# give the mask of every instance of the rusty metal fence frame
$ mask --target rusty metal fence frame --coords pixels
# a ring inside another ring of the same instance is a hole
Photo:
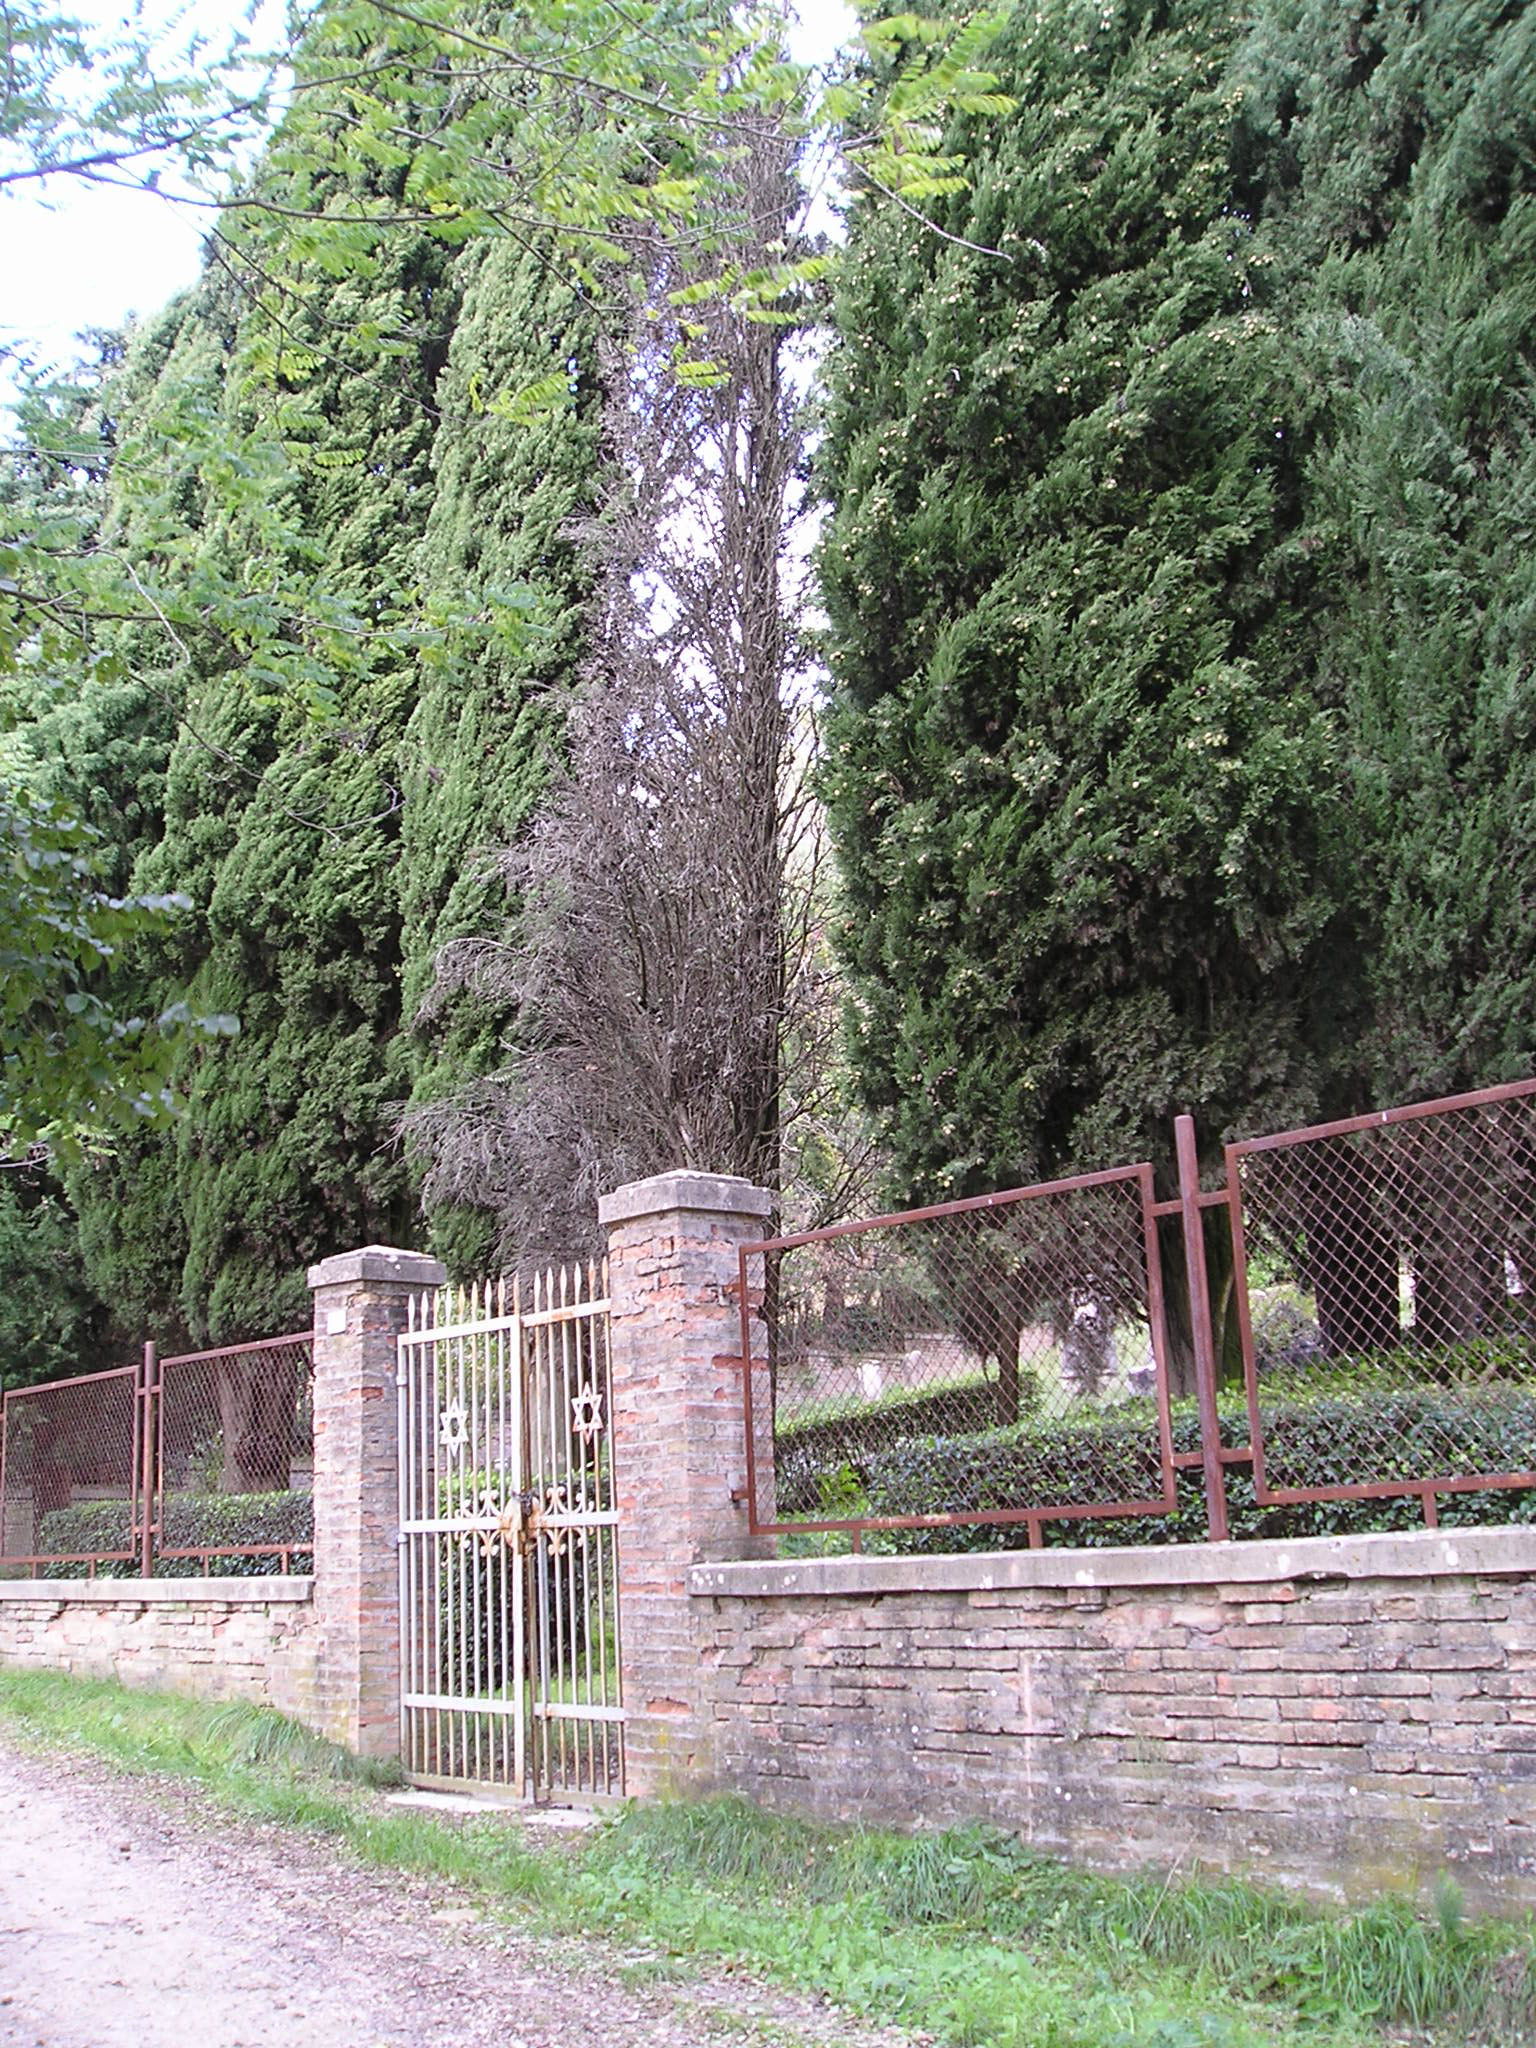
[[[310,1329],[260,1340],[160,1358],[151,1346],[146,1348],[146,1372],[153,1375],[148,1397],[153,1409],[153,1494],[152,1557],[172,1560],[197,1558],[203,1560],[267,1556],[279,1558],[281,1575],[290,1574],[294,1557],[313,1556],[313,1539],[266,1543],[175,1545],[166,1542],[166,1416],[178,1405],[169,1390],[194,1367],[216,1368],[227,1360],[254,1360],[293,1351],[296,1370],[293,1390],[296,1404],[313,1390],[313,1334]]]
[[[1227,1469],[1250,1467],[1259,1506],[1415,1498],[1433,1528],[1438,1496],[1536,1489],[1536,1462],[1505,1469],[1432,1469],[1302,1485],[1276,1484],[1253,1328],[1252,1225],[1245,1173],[1253,1160],[1408,1127],[1515,1104],[1536,1104],[1534,1079],[1227,1143],[1220,1187],[1201,1187],[1194,1124],[1188,1115],[1176,1119],[1177,1196],[1157,1200],[1150,1163],[1133,1165],[743,1244],[739,1252],[740,1353],[720,1364],[740,1371],[746,1471],[743,1492],[752,1534],[844,1534],[858,1550],[866,1530],[931,1528],[980,1523],[1024,1526],[1030,1547],[1040,1546],[1047,1523],[1168,1515],[1177,1508],[1180,1473],[1198,1469],[1203,1479],[1209,1540],[1228,1539]],[[1139,1202],[1147,1327],[1155,1377],[1158,1491],[1116,1500],[1063,1499],[972,1511],[782,1519],[763,1490],[756,1445],[773,1439],[773,1404],[757,1398],[754,1383],[766,1363],[754,1353],[754,1320],[768,1305],[751,1291],[751,1261],[770,1262],[803,1246],[1065,1197],[1118,1184],[1134,1186]],[[274,1557],[286,1573],[312,1542],[166,1547],[164,1403],[167,1373],[285,1347],[301,1347],[312,1372],[312,1337],[307,1330],[251,1344],[161,1358],[149,1343],[139,1364],[7,1392],[0,1403],[0,1565],[132,1565],[152,1577],[158,1559]],[[6,1502],[15,1479],[19,1419],[63,1398],[106,1399],[125,1387],[130,1408],[129,1452],[120,1484],[129,1535],[128,1547],[74,1552],[6,1551]],[[1233,1285],[1248,1433],[1247,1443],[1223,1443],[1203,1219],[1210,1210],[1223,1211],[1231,1234]],[[1168,1323],[1159,1223],[1176,1217],[1181,1224],[1200,1448],[1175,1451],[1171,1415]],[[1536,1117],[1521,1123],[1521,1150],[1512,1183],[1518,1213],[1491,1226],[1524,1252],[1536,1253]],[[1521,1338],[1521,1367],[1529,1351],[1528,1331]]]
[[[85,1566],[90,1577],[102,1566],[135,1565],[139,1577],[153,1577],[158,1561],[212,1560],[271,1556],[282,1575],[291,1573],[296,1558],[313,1555],[313,1540],[276,1541],[268,1543],[174,1545],[166,1543],[165,1442],[166,1370],[217,1365],[222,1361],[293,1349],[299,1374],[313,1384],[313,1335],[307,1330],[247,1343],[161,1358],[153,1341],[146,1343],[138,1363],[7,1391],[0,1399],[0,1566]],[[127,1385],[130,1403],[129,1460],[121,1482],[129,1536],[127,1547],[58,1551],[8,1550],[6,1544],[8,1486],[13,1496],[17,1477],[13,1452],[16,1417],[30,1413],[28,1404],[77,1398],[84,1389],[98,1390],[108,1386]]]
[[[1039,1547],[1046,1522],[1156,1516],[1174,1511],[1179,1473],[1199,1470],[1203,1483],[1209,1541],[1229,1540],[1226,1474],[1233,1467],[1250,1467],[1259,1507],[1408,1497],[1420,1501],[1427,1526],[1437,1527],[1436,1496],[1536,1488],[1536,1468],[1467,1471],[1431,1470],[1405,1475],[1291,1486],[1273,1484],[1265,1463],[1267,1431],[1255,1350],[1243,1162],[1253,1157],[1536,1098],[1536,1080],[1526,1080],[1226,1144],[1221,1186],[1202,1187],[1193,1119],[1186,1114],[1175,1119],[1178,1195],[1155,1200],[1151,1166],[1145,1163],[743,1244],[739,1253],[740,1354],[722,1363],[741,1371],[746,1473],[743,1493],[752,1535],[842,1535],[858,1552],[868,1531],[984,1524],[1023,1524],[1031,1547]],[[750,1261],[771,1259],[803,1245],[878,1230],[893,1230],[973,1211],[1045,1199],[1117,1180],[1140,1184],[1147,1260],[1147,1311],[1154,1357],[1163,1484],[1162,1497],[1099,1502],[1076,1501],[971,1512],[781,1518],[767,1498],[759,1469],[758,1443],[774,1441],[775,1415],[754,1389],[767,1364],[754,1350],[754,1319],[766,1313],[765,1286],[752,1290]],[[1204,1221],[1207,1211],[1223,1211],[1232,1238],[1234,1302],[1241,1345],[1248,1442],[1223,1443]],[[1174,1451],[1170,1421],[1167,1320],[1158,1224],[1177,1218],[1183,1239],[1199,1449]],[[1531,1189],[1536,1195],[1536,1141],[1532,1138]]]
[[[1319,1503],[1329,1501],[1418,1498],[1428,1528],[1439,1526],[1436,1498],[1440,1494],[1536,1489],[1536,1469],[1459,1473],[1442,1471],[1415,1476],[1300,1486],[1272,1486],[1266,1471],[1266,1437],[1253,1331],[1248,1251],[1248,1222],[1243,1171],[1244,1160],[1362,1134],[1385,1131],[1536,1097],[1536,1079],[1482,1089],[1231,1143],[1225,1147],[1225,1187],[1220,1198],[1228,1207],[1234,1255],[1234,1297],[1241,1340],[1250,1437],[1243,1462],[1251,1462],[1256,1500],[1262,1506]]]
[[[1178,1464],[1172,1442],[1161,1254],[1152,1166],[1144,1162],[1033,1185],[747,1243],[739,1248],[738,1283],[741,1351],[732,1363],[741,1369],[746,1473],[745,1493],[751,1534],[845,1533],[858,1552],[865,1532],[884,1529],[937,1528],[960,1525],[1022,1525],[1032,1548],[1041,1547],[1046,1522],[1166,1514],[1175,1507]],[[753,1259],[773,1260],[800,1247],[1039,1202],[1115,1185],[1134,1185],[1139,1196],[1148,1334],[1154,1364],[1160,1492],[1105,1502],[1069,1501],[967,1512],[783,1519],[762,1513],[756,1446],[765,1425],[754,1398],[754,1376],[762,1364],[753,1351],[753,1319],[762,1307],[761,1291],[754,1297],[749,1266]]]
[[[0,1399],[0,1564],[26,1565],[69,1564],[133,1563],[142,1560],[147,1533],[143,1485],[145,1363],[141,1363],[7,1391]],[[63,1398],[77,1397],[87,1387],[94,1393],[126,1384],[129,1390],[129,1464],[124,1479],[130,1543],[125,1548],[89,1553],[39,1552],[29,1547],[17,1553],[6,1549],[8,1479],[15,1494],[17,1418],[30,1415],[34,1406]]]

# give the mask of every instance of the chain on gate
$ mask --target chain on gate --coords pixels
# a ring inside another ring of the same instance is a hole
[[[400,1589],[402,1665],[402,1759],[412,1779],[544,1799],[614,1796],[623,1791],[615,1500],[610,1428],[611,1380],[606,1269],[573,1266],[537,1274],[527,1291],[517,1282],[413,1296],[399,1345]]]

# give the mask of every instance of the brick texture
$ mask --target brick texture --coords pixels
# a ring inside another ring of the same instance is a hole
[[[248,1700],[316,1725],[316,1618],[307,1582],[292,1582],[282,1600],[264,1601],[204,1594],[169,1600],[114,1590],[86,1598],[52,1596],[42,1588],[10,1586],[0,1591],[0,1667],[56,1670],[87,1677],[114,1679],[131,1688],[171,1692],[216,1701]]]
[[[642,1796],[681,1790],[712,1772],[707,1744],[715,1725],[700,1694],[701,1614],[687,1592],[687,1569],[696,1562],[765,1555],[765,1544],[749,1539],[743,1489],[745,1464],[738,1297],[738,1246],[764,1234],[770,1197],[740,1179],[678,1173],[628,1187],[604,1199],[600,1213],[608,1228],[613,1386],[612,1442],[619,1527],[618,1555],[627,1791]]]
[[[1099,1867],[1203,1864],[1351,1897],[1422,1886],[1447,1869],[1484,1908],[1536,1907],[1536,1580],[1525,1574],[1276,1579],[1269,1584],[1038,1586],[903,1591],[862,1598],[817,1591],[786,1597],[700,1597],[692,1634],[711,1728],[698,1744],[715,1784],[818,1815],[907,1825],[984,1818]]]
[[[442,1286],[446,1270],[434,1259],[385,1247],[372,1247],[326,1260],[308,1274],[314,1301],[314,1441],[315,1601],[322,1650],[318,1676],[319,1725],[324,1733],[360,1755],[389,1759],[399,1754],[400,1696],[400,1633],[398,1581],[397,1346],[412,1291]]]

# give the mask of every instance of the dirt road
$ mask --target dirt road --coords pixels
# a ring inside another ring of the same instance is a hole
[[[579,1934],[553,1941],[512,1929],[441,1886],[365,1869],[301,1833],[228,1821],[191,1787],[123,1778],[87,1762],[21,1752],[0,1733],[0,2048],[482,2048],[699,2048],[708,2041],[807,2044],[807,2048],[902,2048],[898,2035],[861,2029],[836,2010],[732,1976],[703,1973],[658,1982],[655,1958],[629,1957]]]

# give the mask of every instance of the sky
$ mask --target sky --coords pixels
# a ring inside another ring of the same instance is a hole
[[[74,338],[82,329],[120,327],[133,315],[150,315],[199,273],[203,225],[197,211],[156,193],[121,190],[62,177],[44,186],[17,186],[0,200],[0,346],[19,349],[50,365],[75,357]],[[243,0],[63,0],[69,11],[105,45],[131,27],[182,45],[200,30],[214,46],[225,46],[237,27],[263,38],[270,30]],[[257,0],[258,10],[276,16],[274,0]]]
[[[155,194],[121,191],[58,180],[45,192],[22,189],[0,200],[0,347],[16,348],[61,365],[75,358],[73,337],[83,329],[120,327],[133,315],[148,316],[198,276],[203,223],[196,211]],[[823,60],[852,29],[853,13],[843,0],[800,0],[800,23],[794,54],[803,61]],[[143,0],[142,15],[177,24],[184,35],[190,26],[205,26],[217,42],[248,13],[238,0],[192,0],[192,5]],[[82,18],[100,23],[104,35],[124,19],[123,9],[92,0],[75,6]],[[10,382],[0,362],[0,403]]]

